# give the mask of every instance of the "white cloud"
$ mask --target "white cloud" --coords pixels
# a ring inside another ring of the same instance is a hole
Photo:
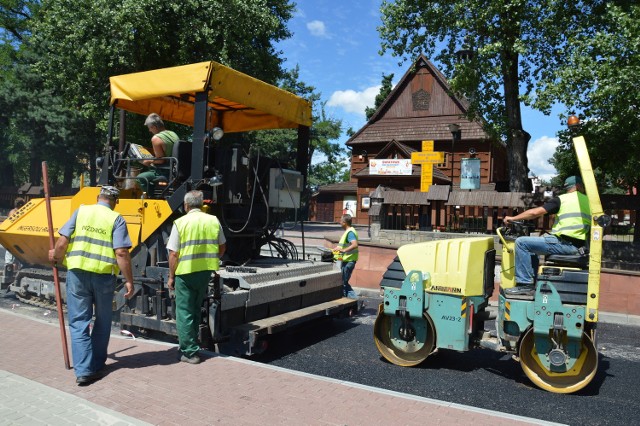
[[[553,155],[559,144],[558,139],[546,136],[542,136],[529,144],[527,153],[528,163],[531,173],[545,180],[548,180],[557,175],[557,171],[555,169],[548,161]]]
[[[335,91],[330,97],[327,103],[328,106],[341,108],[348,113],[353,113],[364,116],[366,107],[375,105],[375,96],[379,93],[381,85],[366,88],[365,90],[359,92],[354,90]]]
[[[325,25],[323,21],[316,20],[309,22],[305,25],[311,34],[312,35],[316,37],[327,37],[327,34]]]

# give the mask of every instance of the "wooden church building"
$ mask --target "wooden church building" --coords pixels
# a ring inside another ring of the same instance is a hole
[[[331,222],[338,222],[343,213],[352,214],[355,224],[378,224],[383,229],[455,230],[462,231],[490,232],[498,226],[502,217],[517,208],[525,208],[529,194],[509,193],[506,148],[503,142],[491,139],[479,122],[470,121],[463,116],[469,106],[466,100],[453,95],[444,77],[427,58],[420,55],[367,123],[345,143],[352,151],[350,181],[320,187],[310,203],[311,220]]]

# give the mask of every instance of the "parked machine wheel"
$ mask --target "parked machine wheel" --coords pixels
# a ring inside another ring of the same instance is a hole
[[[382,315],[382,304],[374,326],[374,338],[376,346],[385,359],[396,365],[408,367],[417,365],[424,361],[434,350],[436,340],[434,323],[426,312],[422,319],[404,319],[398,316]]]
[[[597,350],[591,338],[585,333],[582,334],[582,339],[580,351],[578,358],[572,368],[565,372],[557,373],[552,372],[541,363],[535,344],[535,337],[532,327],[525,334],[521,340],[519,354],[521,367],[528,378],[536,385],[545,390],[556,393],[573,393],[582,389],[590,383],[596,374],[598,365],[598,355]],[[550,359],[554,354],[548,353],[544,355]]]

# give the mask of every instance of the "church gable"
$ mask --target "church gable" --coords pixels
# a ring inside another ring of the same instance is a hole
[[[383,147],[377,155],[375,155],[375,159],[411,159],[411,153],[416,151],[408,145],[401,143],[397,142],[396,140],[393,140]]]
[[[464,113],[462,106],[457,99],[449,94],[448,87],[443,77],[426,58],[420,56],[414,65],[403,77],[393,92],[372,118],[371,121],[400,118],[411,118],[435,116],[456,116]]]

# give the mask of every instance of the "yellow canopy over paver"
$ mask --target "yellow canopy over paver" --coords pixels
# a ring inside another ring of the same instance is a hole
[[[197,93],[206,91],[208,101],[207,128],[220,127],[226,132],[237,132],[267,129],[307,127],[311,126],[311,106],[310,102],[295,95],[213,61],[192,64],[110,77],[111,95],[110,103],[120,109],[143,115],[156,111],[164,120],[191,126],[194,122],[194,105]]]

